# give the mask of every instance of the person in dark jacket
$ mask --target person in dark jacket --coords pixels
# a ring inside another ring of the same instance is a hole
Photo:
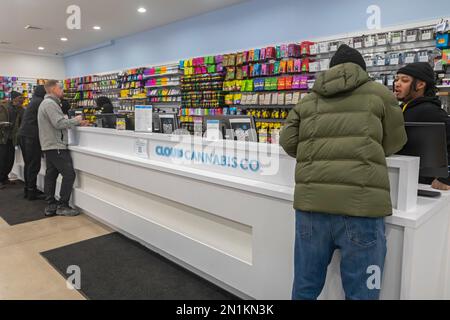
[[[446,111],[442,109],[441,100],[436,96],[435,75],[433,70],[429,63],[419,62],[410,64],[398,70],[395,80],[394,89],[395,94],[398,100],[402,102],[401,106],[405,122],[441,122],[446,124],[447,128],[447,148],[450,156],[449,116]],[[433,188],[441,190],[450,190],[450,178],[442,178],[432,179],[421,177],[419,182],[427,184],[431,184]]]
[[[23,110],[22,106],[24,101],[24,98],[21,93],[12,90],[9,102],[0,104],[0,189],[4,189],[7,184],[14,184],[8,177],[13,168],[15,157],[15,147],[18,143],[18,130],[19,130],[23,115]]]
[[[68,115],[69,113],[70,108],[71,108],[69,101],[65,99],[61,99],[61,108],[63,112],[63,114]]]
[[[102,96],[96,99],[97,110],[101,112],[102,115],[106,115],[103,118],[103,127],[108,128],[115,128],[116,118],[113,116],[114,112],[114,108],[111,101],[108,97]]]
[[[19,131],[19,141],[24,162],[24,178],[25,184],[24,193],[24,197],[31,201],[39,199],[40,200],[45,200],[45,195],[37,189],[37,177],[41,168],[41,161],[42,155],[39,137],[39,133],[37,119],[38,110],[41,103],[44,99],[46,92],[43,85],[39,85],[35,89],[30,103],[24,113],[22,124]]]

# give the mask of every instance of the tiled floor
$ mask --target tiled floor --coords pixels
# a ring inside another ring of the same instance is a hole
[[[0,299],[59,299],[85,299],[77,291],[68,289],[64,279],[39,253],[45,251],[106,234],[113,231],[84,214],[77,217],[54,217],[14,226],[10,226],[0,218]]]

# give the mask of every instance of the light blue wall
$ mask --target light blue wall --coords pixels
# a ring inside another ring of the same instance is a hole
[[[230,52],[241,49],[257,47],[269,44],[283,43],[339,34],[349,32],[365,30],[367,17],[366,8],[373,3],[381,7],[382,27],[443,17],[450,15],[450,7],[447,0],[313,0],[252,0],[247,2],[220,10],[119,39],[111,46],[82,53],[65,58],[66,73],[68,77],[97,73],[168,62],[203,55]]]

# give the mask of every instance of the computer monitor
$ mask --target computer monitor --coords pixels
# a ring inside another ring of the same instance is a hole
[[[405,127],[408,138],[408,142],[401,151],[396,154],[420,157],[420,167],[419,176],[423,177],[438,178],[445,178],[449,176],[448,167],[447,139],[446,134],[446,123],[424,123],[420,122],[410,123],[405,123]],[[441,194],[438,192],[425,193],[421,190],[419,190],[419,195],[428,196],[437,196]]]
[[[73,118],[80,115],[83,116],[83,109],[79,108],[77,109],[70,109],[68,112],[68,116],[69,118]]]
[[[233,131],[234,140],[243,141],[247,141],[256,142],[258,141],[254,119],[253,117],[249,116],[229,116],[228,119],[231,127]]]
[[[96,121],[97,127],[115,129],[116,127],[116,125],[117,115],[113,113],[108,113],[110,114],[102,114],[96,115],[97,120]]]
[[[203,120],[203,130],[205,134],[206,139],[211,140],[219,140],[223,139],[230,140],[232,139],[231,132],[231,127],[226,117],[224,116],[205,116]]]
[[[155,133],[161,133],[161,122],[158,113],[153,113],[152,116],[152,131]]]
[[[204,116],[204,130],[211,130],[211,128],[217,128],[219,132],[220,139],[258,142],[255,124],[253,117],[244,115],[221,115],[219,116]],[[210,137],[212,136],[207,133]]]
[[[160,125],[160,132],[164,134],[174,134],[174,133],[179,127],[178,118],[176,114],[172,113],[161,113],[157,115],[159,115]]]

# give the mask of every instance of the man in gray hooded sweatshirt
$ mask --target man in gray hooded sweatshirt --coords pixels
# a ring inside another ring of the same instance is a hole
[[[67,119],[63,113],[61,107],[61,99],[63,96],[63,91],[57,80],[48,80],[45,85],[46,95],[38,110],[38,118],[39,136],[41,147],[46,159],[45,193],[48,206],[45,210],[45,216],[59,215],[66,216],[75,216],[79,214],[78,210],[74,209],[69,206],[69,202],[75,178],[75,173],[71,156],[68,147],[68,129],[78,126],[87,126],[89,122],[82,120],[81,115],[72,119]],[[55,198],[56,183],[59,173],[63,177],[60,194],[60,199],[58,203]]]

